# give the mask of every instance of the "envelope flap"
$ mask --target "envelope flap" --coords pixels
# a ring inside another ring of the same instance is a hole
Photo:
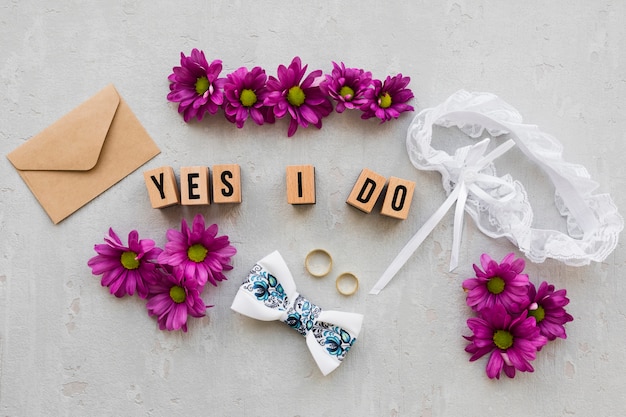
[[[30,139],[7,156],[16,168],[20,170],[57,170],[84,171],[92,169],[96,164],[110,127],[120,102],[120,96],[113,85],[109,85],[92,97],[65,115],[41,132]]]

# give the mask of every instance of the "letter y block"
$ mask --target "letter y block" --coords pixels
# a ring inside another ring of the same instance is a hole
[[[145,182],[149,196],[151,204],[153,208],[162,208],[180,203],[180,198],[175,176],[173,169],[169,166],[164,166],[162,167],[146,171],[143,173]]]

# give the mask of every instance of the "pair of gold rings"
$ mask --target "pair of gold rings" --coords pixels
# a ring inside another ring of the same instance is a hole
[[[315,277],[323,277],[329,274],[332,269],[333,260],[331,255],[326,251],[322,249],[314,249],[308,253],[305,259],[305,267],[308,273]],[[344,272],[337,277],[335,282],[337,291],[341,294],[346,296],[353,295],[358,290],[359,284],[358,278],[352,273],[348,272]]]

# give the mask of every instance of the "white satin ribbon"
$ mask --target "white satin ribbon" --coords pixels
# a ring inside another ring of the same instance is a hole
[[[500,178],[480,172],[493,161],[515,146],[515,141],[510,139],[499,146],[488,154],[483,156],[491,140],[487,138],[472,146],[461,149],[460,152],[464,152],[464,164],[461,168],[456,185],[445,201],[414,235],[395,258],[371,290],[369,294],[378,294],[392,279],[409,258],[439,223],[456,201],[454,221],[453,241],[450,265],[450,272],[457,267],[463,228],[464,212],[468,194],[472,194],[477,198],[492,205],[506,203],[515,197],[515,190],[513,186]],[[499,188],[504,191],[502,195],[495,197],[484,191],[476,183]]]

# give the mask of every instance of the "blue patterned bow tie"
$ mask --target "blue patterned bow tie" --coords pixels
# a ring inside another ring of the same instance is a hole
[[[231,308],[241,314],[263,321],[282,321],[304,336],[308,347],[322,373],[327,375],[339,366],[355,341],[361,329],[363,317],[361,314],[324,310],[298,293],[292,275],[279,252],[275,251],[256,263],[237,292]]]

